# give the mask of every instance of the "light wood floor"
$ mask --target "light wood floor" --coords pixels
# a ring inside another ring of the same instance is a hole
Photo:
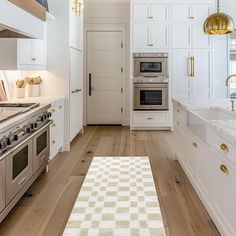
[[[201,236],[220,235],[211,219],[201,203],[184,173],[179,164],[174,158],[172,136],[172,132],[156,132],[152,131],[130,132],[128,127],[87,127],[84,133],[74,140],[71,152],[60,154],[57,159],[50,164],[49,173],[41,175],[40,177],[5,220],[0,226],[0,235],[5,236],[9,235],[14,236],[32,236],[37,235],[54,236],[61,235],[66,223],[87,171],[94,156],[149,156],[151,163],[157,190],[167,231],[172,236]]]

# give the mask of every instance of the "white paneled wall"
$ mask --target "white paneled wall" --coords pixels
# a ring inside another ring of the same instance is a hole
[[[129,109],[130,97],[129,93],[130,89],[129,86],[130,64],[129,60],[130,54],[130,8],[129,1],[114,0],[104,1],[100,1],[90,0],[85,2],[84,15],[85,29],[86,31],[86,26],[92,25],[99,28],[101,26],[125,26],[125,42],[126,55],[125,60],[126,69],[125,67],[126,77],[126,86],[124,90],[126,98],[126,107],[124,108],[125,116],[125,124],[129,126]]]

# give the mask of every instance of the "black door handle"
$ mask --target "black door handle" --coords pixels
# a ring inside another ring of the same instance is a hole
[[[93,74],[89,73],[89,96],[93,95],[92,94],[92,75]]]

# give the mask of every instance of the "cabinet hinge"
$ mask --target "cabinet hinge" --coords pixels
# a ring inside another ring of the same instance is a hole
[[[121,93],[123,93],[123,88],[121,88]]]
[[[121,113],[123,113],[123,106],[121,109]]]
[[[121,43],[121,47],[122,49],[124,45],[122,44],[124,43]]]
[[[122,66],[121,68],[121,72],[122,74],[124,70]]]

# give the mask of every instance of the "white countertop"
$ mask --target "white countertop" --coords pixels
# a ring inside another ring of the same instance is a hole
[[[24,98],[18,99],[20,98],[14,98],[7,101],[5,102],[8,103],[27,103],[29,102],[40,103],[40,106],[29,111],[16,116],[9,119],[1,123],[0,124],[0,133],[5,132],[5,131],[26,120],[32,116],[40,110],[43,109],[48,106],[49,107],[53,102],[64,98],[62,97],[26,97],[28,98]]]
[[[230,112],[231,106],[231,104],[230,99],[224,99],[204,100],[200,100],[196,101],[192,100],[177,99],[173,99],[173,101],[178,103],[187,110],[189,111],[200,108],[209,108],[213,107],[216,108],[221,108],[229,112],[233,115],[235,115],[235,120],[211,120],[207,121],[208,130],[209,129],[215,133],[217,135],[221,137],[233,145],[236,146],[236,112]]]

